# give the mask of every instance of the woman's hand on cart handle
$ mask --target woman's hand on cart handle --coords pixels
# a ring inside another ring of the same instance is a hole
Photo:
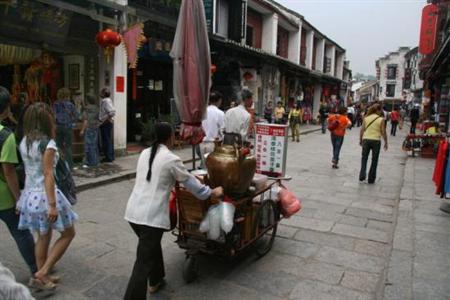
[[[213,189],[212,188],[211,195],[211,200],[210,198],[211,203],[216,204],[220,202],[223,198],[224,196],[224,192],[223,187],[217,187]]]

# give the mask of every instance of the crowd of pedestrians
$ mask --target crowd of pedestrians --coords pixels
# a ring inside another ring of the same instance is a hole
[[[11,110],[11,96],[6,88],[0,86],[0,162],[1,166],[0,177],[0,218],[6,225],[30,271],[29,287],[39,290],[54,291],[61,279],[52,273],[53,267],[62,258],[75,236],[75,227],[78,217],[73,208],[76,198],[71,171],[73,167],[72,142],[73,131],[77,122],[82,121],[80,133],[85,142],[85,153],[83,163],[85,167],[96,166],[99,162],[99,128],[102,132],[103,148],[106,162],[114,161],[112,130],[115,111],[107,89],[102,90],[100,106],[96,96],[86,95],[87,104],[80,115],[70,98],[72,93],[66,87],[58,90],[56,99],[52,106],[43,102],[29,103],[25,93],[19,100],[19,104]],[[29,295],[29,292],[21,292],[21,284],[16,284],[4,266],[0,265],[0,276],[2,276],[2,290]],[[51,244],[52,237],[55,231],[59,233],[59,237]]]

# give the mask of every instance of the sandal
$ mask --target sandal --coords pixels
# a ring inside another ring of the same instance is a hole
[[[56,284],[60,282],[61,278],[60,276],[54,275],[49,275],[48,277],[50,281]]]
[[[159,291],[159,289],[163,287],[165,285],[165,281],[164,279],[162,280],[154,286],[149,286],[148,290],[150,294],[153,294]]]
[[[41,290],[49,291],[53,291],[55,290],[57,285],[53,282],[50,280],[45,283],[40,279],[35,278],[31,278],[29,282],[29,286],[36,289]]]

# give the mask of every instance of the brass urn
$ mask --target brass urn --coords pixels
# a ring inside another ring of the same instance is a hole
[[[216,146],[215,150],[206,158],[206,163],[208,174],[208,182],[213,187],[222,186],[226,195],[237,197],[244,195],[248,190],[256,170],[256,158],[251,155],[246,155],[237,147],[229,145],[224,145],[222,146]]]

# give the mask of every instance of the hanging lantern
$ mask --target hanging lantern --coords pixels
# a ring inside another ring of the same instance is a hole
[[[96,36],[96,41],[99,46],[103,48],[104,48],[104,53],[106,57],[107,63],[109,63],[112,52],[114,48],[120,44],[122,40],[120,34],[110,29],[106,29],[106,30],[99,32]]]

